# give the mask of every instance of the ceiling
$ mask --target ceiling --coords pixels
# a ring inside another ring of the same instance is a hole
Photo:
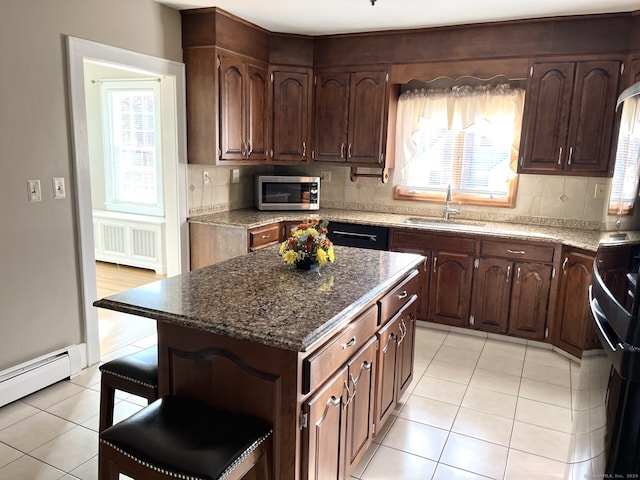
[[[291,33],[311,35],[318,35],[399,29],[418,28],[531,18],[604,13],[629,12],[640,10],[640,0],[481,0],[376,0],[374,7],[369,0],[155,0],[178,10],[215,6],[275,33]]]

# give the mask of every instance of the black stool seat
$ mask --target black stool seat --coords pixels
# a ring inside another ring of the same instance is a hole
[[[149,404],[158,398],[158,356],[157,347],[155,345],[144,350],[121,357],[102,364],[99,368],[101,372],[101,392],[99,426],[99,432],[113,425],[113,419],[115,400],[115,391],[120,390],[146,398]]]
[[[100,434],[101,456],[105,445],[152,470],[162,473],[168,477],[206,479],[226,478],[233,468],[264,442],[271,434],[271,426],[268,422],[254,417],[235,414],[214,409],[196,401],[176,396],[164,396],[130,417],[108,428]]]
[[[157,347],[155,345],[144,350],[121,357],[102,364],[99,368],[101,372],[117,376],[132,382],[145,386],[155,388],[158,384],[158,358]]]

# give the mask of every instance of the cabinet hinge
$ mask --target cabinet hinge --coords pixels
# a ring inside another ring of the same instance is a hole
[[[300,429],[303,429],[308,427],[308,414],[303,412],[303,413],[300,414]]]
[[[311,154],[311,158],[314,159],[315,159],[315,150],[312,150]]]
[[[475,319],[474,315],[470,315],[469,322],[470,325],[474,325],[475,321]]]
[[[221,67],[221,61],[220,56],[217,56],[216,64],[218,69]]]
[[[387,71],[385,79],[387,84],[389,81],[389,74]]]
[[[549,334],[549,330],[547,326],[545,329],[545,331],[544,338],[548,338]]]
[[[274,80],[274,73],[271,73],[270,78],[270,79],[273,84]]]
[[[217,154],[219,160],[221,157],[221,149],[219,148],[217,150]]]
[[[521,156],[520,159],[520,166],[523,167],[524,165],[524,156]]]
[[[272,148],[269,153],[270,153],[270,158],[273,159],[274,157],[274,152]]]
[[[532,77],[534,69],[534,68],[533,64],[530,68],[530,77]]]
[[[552,279],[555,278],[556,273],[556,269],[554,266],[552,269],[552,277],[551,277]]]
[[[625,68],[625,64],[623,63],[621,65],[620,72],[621,76],[624,72]]]
[[[384,153],[382,152],[381,151],[379,159],[379,163],[383,165],[384,163]]]
[[[375,435],[376,425],[374,422],[372,425],[372,435]]]
[[[315,75],[314,78],[314,85],[318,84],[317,83],[317,75]]]
[[[474,268],[477,269],[479,268],[479,259],[477,258],[475,259],[474,260]]]

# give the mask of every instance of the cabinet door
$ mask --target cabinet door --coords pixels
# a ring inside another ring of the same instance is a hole
[[[537,63],[533,65],[533,69],[526,95],[523,128],[523,135],[520,168],[520,173],[540,173],[561,171],[563,167],[566,144],[569,128],[569,120],[575,68],[575,62],[567,63]]]
[[[576,70],[570,128],[567,144],[568,148],[566,170],[572,172],[607,173],[611,151],[611,146],[615,112],[615,104],[617,95],[620,73],[620,61],[601,61],[599,62],[578,62]]]
[[[548,265],[531,263],[516,262],[514,266],[508,334],[542,341],[545,337],[545,331],[552,271],[552,267]]]
[[[397,385],[396,368],[398,350],[397,346],[400,335],[399,325],[400,323],[398,317],[380,329],[377,335],[379,340],[378,374],[376,408],[376,425],[383,425],[392,412],[396,404]]]
[[[318,74],[315,79],[315,106],[314,117],[315,121],[314,132],[314,159],[318,161],[346,162],[349,103],[349,85],[350,77],[348,73],[326,74]]]
[[[245,127],[246,123],[244,103],[245,79],[245,64],[237,58],[225,55],[219,55],[219,104],[220,130],[219,134],[220,150],[220,160],[232,161],[243,160],[245,156]]]
[[[376,361],[378,341],[374,336],[348,363],[348,395],[346,411],[346,447],[345,451],[347,474],[358,464],[370,445],[373,437],[375,407]]]
[[[445,252],[434,252],[432,259],[432,267],[429,293],[428,320],[445,324],[462,327],[467,326],[469,315],[471,295],[471,287],[474,257],[468,255]]]
[[[273,130],[271,161],[276,163],[281,162],[303,162],[308,159],[307,148],[310,147],[309,140],[309,116],[310,94],[309,86],[310,72],[273,71],[272,110],[273,118],[272,122]]]
[[[592,268],[594,256],[570,251],[565,253],[562,268],[562,273],[558,307],[556,318],[559,323],[554,330],[554,341],[565,350],[579,357],[582,357],[584,331],[592,324],[588,296],[588,289],[591,283]]]
[[[507,333],[512,278],[513,262],[505,259],[491,258],[480,258],[478,264],[474,286],[471,314],[474,316],[473,327],[485,331],[502,334]]]
[[[416,301],[412,306],[408,307],[403,313],[400,319],[399,329],[400,335],[398,342],[397,369],[397,398],[400,399],[409,385],[413,377],[413,368],[415,345],[415,319],[416,321],[415,309]]]
[[[245,150],[247,160],[265,161],[267,156],[267,95],[268,87],[266,67],[251,64],[247,64],[246,69],[246,76],[247,80],[246,91],[246,103]]]
[[[348,131],[347,162],[352,163],[379,165],[383,165],[383,144],[387,90],[386,72],[360,72],[351,74],[349,99],[350,97]]]
[[[307,427],[303,436],[302,456],[303,460],[303,478],[309,480],[342,479],[344,475],[344,456],[342,450],[345,440],[344,418],[347,395],[347,366],[343,368],[303,405],[303,411],[307,416]]]

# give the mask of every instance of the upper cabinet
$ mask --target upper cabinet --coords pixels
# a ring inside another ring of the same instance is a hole
[[[271,132],[270,137],[272,142],[268,160],[272,163],[286,164],[292,162],[298,164],[307,162],[310,158],[311,146],[310,138],[311,132],[311,97],[312,91],[310,87],[312,73],[310,68],[284,67],[276,67],[271,67],[270,122]]]
[[[385,155],[389,92],[387,70],[380,70],[351,72],[347,71],[319,71],[315,77],[314,140],[313,157],[314,161],[341,163],[352,166],[385,167]]]
[[[519,168],[520,173],[608,176],[615,115],[615,105],[621,71],[621,62],[617,60],[533,63],[526,96]]]
[[[266,161],[267,153],[267,108],[268,66],[264,63],[245,59],[238,55],[227,53],[218,53],[219,91],[219,129],[220,147],[218,154],[217,163],[221,164],[233,162],[259,163]]]

